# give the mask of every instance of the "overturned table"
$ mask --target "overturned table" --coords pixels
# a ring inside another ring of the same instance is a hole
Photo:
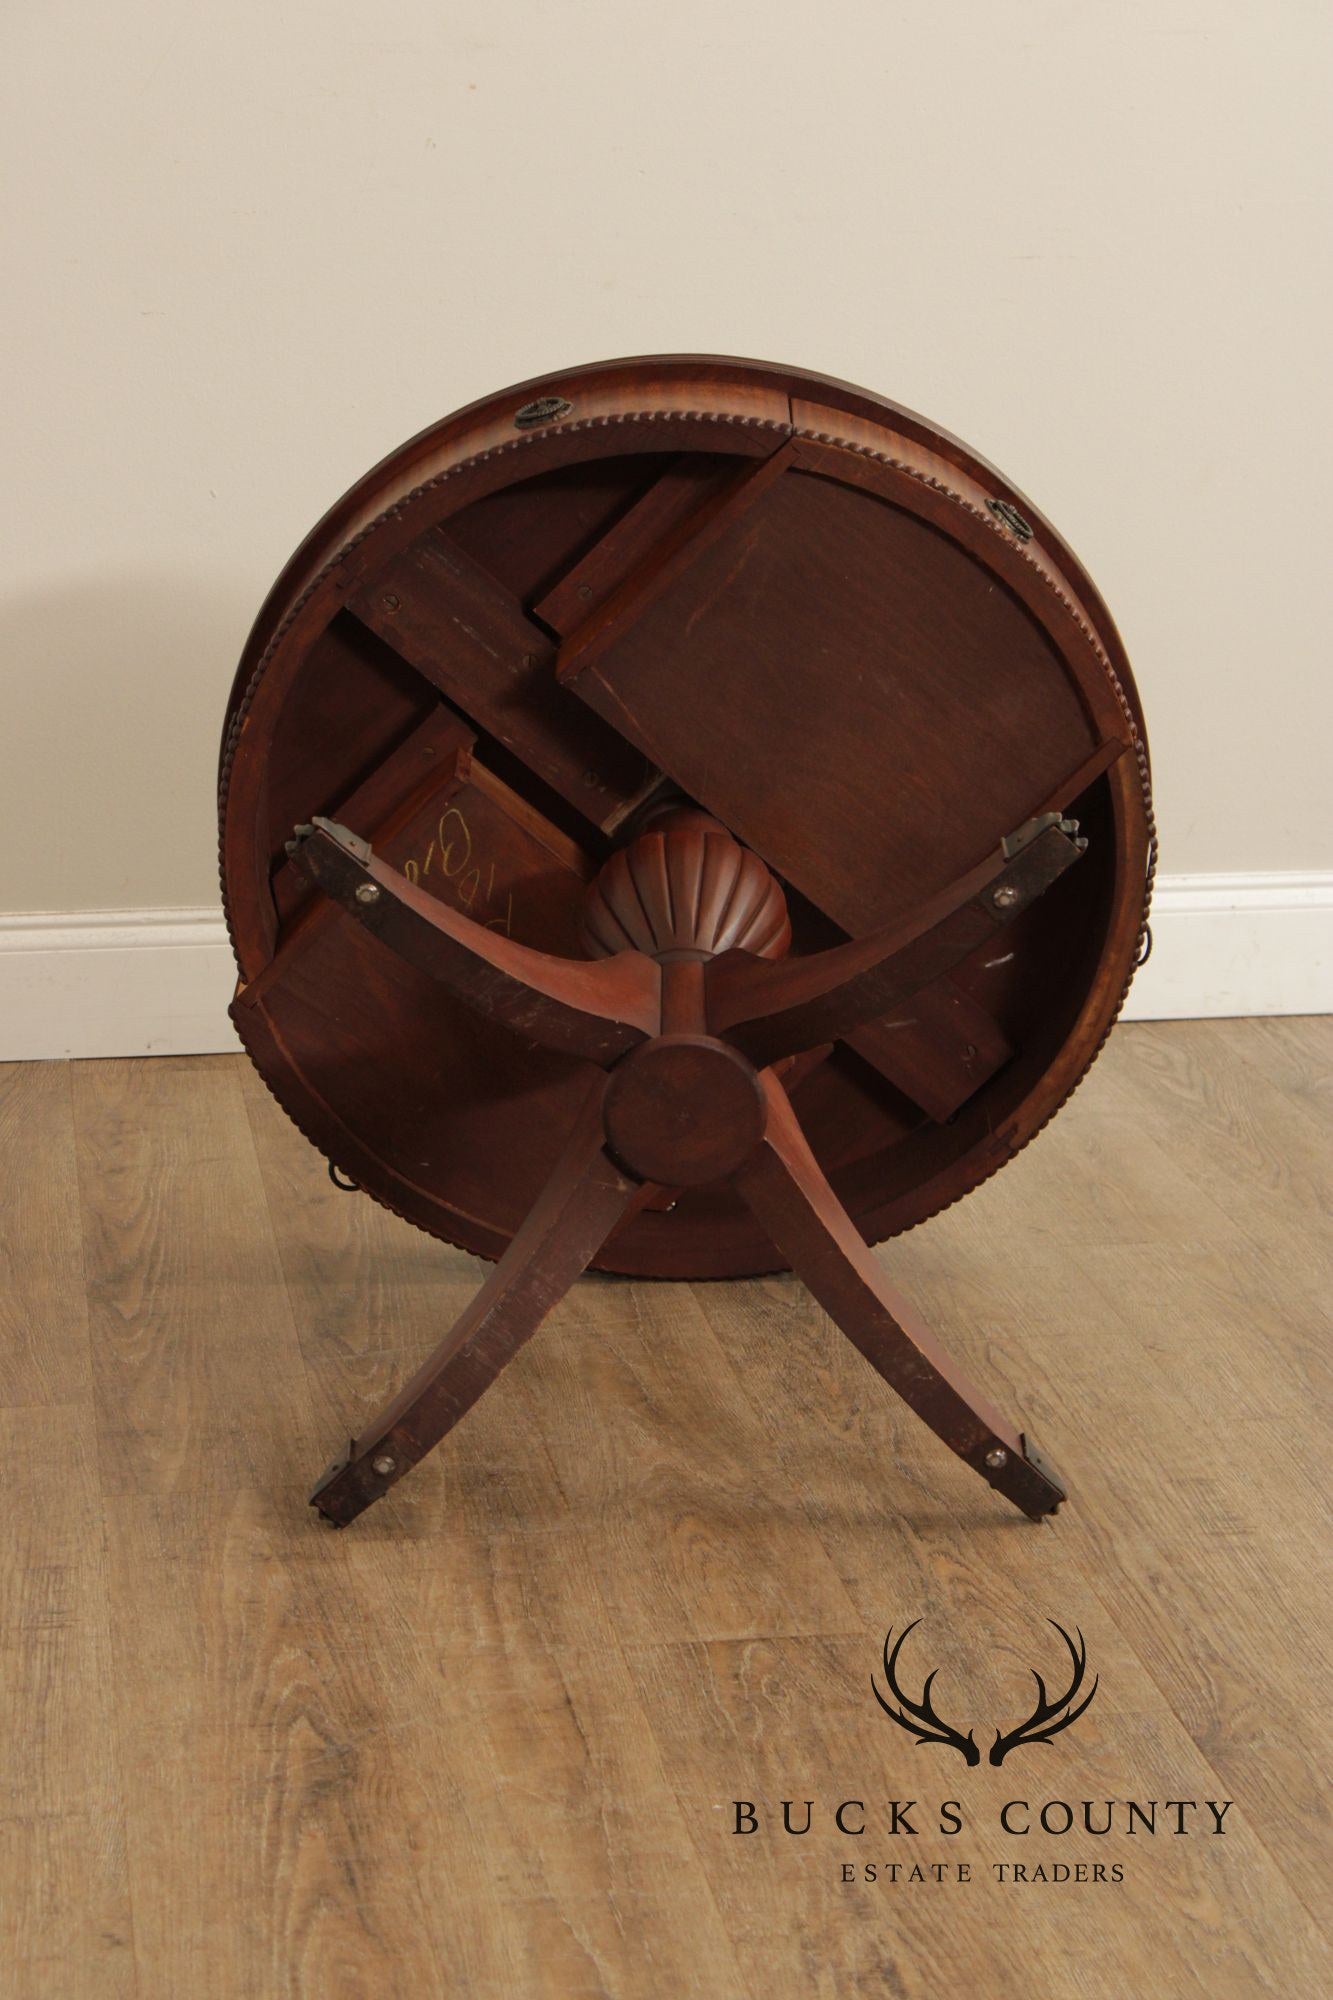
[[[341,1525],[391,1488],[466,1411],[585,1268],[650,1277],[725,1278],[792,1267],[891,1387],[983,1478],[1033,1518],[1059,1506],[1064,1481],[955,1366],[868,1248],[949,1205],[1008,1161],[1065,1101],[1105,1041],[1144,947],[1155,844],[1143,717],[1120,639],[1089,577],[1032,505],[971,450],[911,413],[849,386],[765,364],[686,356],[599,364],[504,392],[445,420],[390,456],[336,505],[293,557],[259,614],[229,704],[219,779],[224,896],[240,973],[232,1014],[250,1056],[297,1125],[353,1184],[428,1231],[497,1262],[472,1304],[426,1363],[321,1476],[312,1502]]]

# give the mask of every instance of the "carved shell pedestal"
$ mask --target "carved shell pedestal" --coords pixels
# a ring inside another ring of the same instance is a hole
[[[683,958],[708,958],[738,948],[770,960],[784,956],[791,944],[791,927],[782,889],[763,862],[708,815],[692,808],[671,806],[649,822],[637,837],[610,857],[589,888],[581,916],[581,938],[590,956],[602,957],[633,949],[665,962]]]

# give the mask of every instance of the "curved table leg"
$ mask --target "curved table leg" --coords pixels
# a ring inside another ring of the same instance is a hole
[[[922,988],[936,983],[1035,902],[1087,850],[1087,838],[1076,838],[1078,823],[1051,813],[1014,832],[993,856],[956,880],[903,920],[864,937],[773,964],[735,951],[721,954],[706,965],[707,1015],[711,1032],[722,1035],[761,1066],[877,1021]]]
[[[586,1267],[627,1208],[641,1196],[640,1185],[621,1173],[602,1148],[601,1106],[605,1080],[597,1078],[560,1162],[510,1245],[466,1311],[419,1370],[321,1478],[311,1496],[311,1504],[337,1526],[345,1525],[381,1496],[421,1459],[477,1400]]]
[[[819,1167],[780,1084],[770,1074],[764,1080],[769,1106],[768,1131],[755,1157],[736,1177],[736,1185],[759,1222],[819,1302],[887,1382],[960,1458],[1033,1519],[1054,1511],[1066,1496],[1065,1484],[987,1402],[939,1346],[912,1306],[894,1291]]]
[[[479,1014],[505,1023],[526,1039],[605,1067],[660,1029],[661,974],[653,960],[631,949],[595,962],[559,957],[525,946],[445,903],[375,856],[371,844],[333,821],[318,817],[298,830],[287,848],[293,864],[364,928]],[[276,975],[281,953],[252,985],[268,984]],[[244,1005],[248,987],[237,996]]]

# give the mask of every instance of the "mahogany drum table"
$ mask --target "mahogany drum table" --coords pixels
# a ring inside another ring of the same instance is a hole
[[[1022,495],[966,446],[894,403],[823,377],[736,359],[661,357],[596,364],[508,390],[452,416],[394,452],[332,508],[282,572],[246,645],[227,712],[219,781],[223,895],[240,974],[232,1014],[249,1056],[291,1119],[353,1184],[422,1228],[497,1264],[458,1326],[320,1479],[313,1504],[341,1525],[382,1495],[462,1416],[585,1268],[642,1277],[718,1279],[792,1268],[891,1386],[987,1482],[1033,1518],[1059,1506],[1064,1482],[954,1365],[868,1249],[956,1201],[1015,1155],[1070,1095],[1106,1039],[1143,949],[1155,846],[1144,723],[1124,649],[1100,596],[1071,551]]]

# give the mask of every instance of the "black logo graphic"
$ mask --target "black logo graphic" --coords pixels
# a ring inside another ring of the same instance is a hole
[[[1071,1683],[1064,1694],[1050,1701],[1042,1675],[1031,1669],[1038,1696],[1035,1708],[1027,1718],[1006,1733],[997,1728],[987,1761],[998,1767],[1012,1750],[1029,1744],[1046,1743],[1084,1713],[1097,1691],[1100,1677],[1095,1677],[1087,1693],[1074,1706],[1086,1673],[1086,1646],[1080,1629],[1076,1627],[1077,1644],[1057,1621],[1048,1619],[1069,1650],[1072,1667]],[[897,1659],[908,1636],[921,1621],[917,1619],[904,1628],[890,1651],[893,1629],[886,1634],[883,1657],[885,1681],[898,1706],[886,1699],[872,1674],[871,1683],[876,1700],[889,1718],[916,1738],[918,1745],[941,1744],[956,1750],[968,1766],[977,1766],[982,1758],[970,1727],[965,1736],[936,1713],[931,1701],[931,1691],[938,1669],[928,1673],[919,1700],[913,1701],[897,1683]]]

